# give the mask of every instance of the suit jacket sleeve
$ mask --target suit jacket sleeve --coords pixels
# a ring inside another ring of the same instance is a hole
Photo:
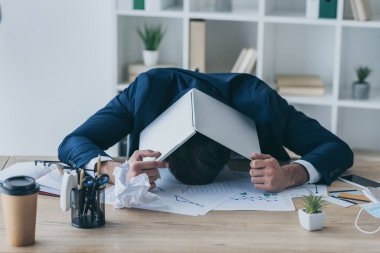
[[[133,116],[134,96],[132,95],[134,88],[132,84],[130,88],[121,93],[113,99],[102,109],[97,112],[64,139],[58,149],[58,153],[59,159],[73,167],[78,168],[82,167],[92,159],[100,154],[104,156],[109,156],[102,150],[105,150],[117,143],[122,138],[129,134],[133,126]]]
[[[273,90],[268,96],[268,102],[272,117],[272,121],[277,123],[273,125],[277,128],[274,132],[279,133],[285,147],[302,156],[302,159],[311,163],[321,174],[321,181],[329,185],[343,172],[352,166],[353,162],[353,153],[347,144],[329,131],[324,128],[315,120],[306,116],[301,112],[297,111],[294,107],[289,105],[286,101]]]

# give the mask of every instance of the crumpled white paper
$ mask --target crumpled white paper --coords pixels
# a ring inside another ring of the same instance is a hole
[[[157,208],[166,206],[160,199],[156,194],[149,192],[150,185],[149,181],[149,177],[144,173],[137,176],[133,178],[128,182],[126,176],[129,169],[129,165],[127,161],[119,167],[116,167],[113,173],[115,177],[115,186],[109,188],[106,192],[106,203],[113,204],[115,208]]]

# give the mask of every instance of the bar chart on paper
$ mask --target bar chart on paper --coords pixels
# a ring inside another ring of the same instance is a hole
[[[206,185],[190,185],[180,184],[180,188],[182,193],[195,194],[232,194],[241,191],[240,187],[235,186],[237,185],[232,185],[227,182],[216,182]]]
[[[205,214],[207,210],[255,210],[278,211],[294,211],[295,209],[290,195],[285,193],[267,193],[261,190],[255,189],[252,184],[248,173],[239,173],[224,169],[212,183],[205,185],[187,185],[180,182],[173,177],[168,170],[160,170],[161,178],[157,183],[157,188],[162,189],[160,192],[154,192],[161,197],[170,208],[168,211],[193,215]]]

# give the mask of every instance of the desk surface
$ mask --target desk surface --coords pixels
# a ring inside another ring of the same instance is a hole
[[[30,247],[22,248],[11,248],[6,243],[3,218],[0,218],[0,252],[170,252],[303,252],[379,252],[380,244],[380,233],[373,235],[365,235],[354,228],[354,220],[359,210],[357,206],[345,208],[330,204],[326,205],[327,220],[324,229],[316,232],[308,232],[299,226],[297,212],[228,211],[213,211],[204,216],[194,217],[151,211],[132,209],[114,209],[111,205],[106,205],[106,227],[90,230],[77,229],[70,225],[70,212],[62,213],[59,208],[59,199],[54,197],[39,196],[38,201],[36,236],[36,244]],[[362,160],[355,163],[354,167],[349,172],[359,174],[380,181],[380,161],[368,161]],[[361,225],[370,230],[380,225],[380,221],[365,214],[361,218]],[[0,157],[0,167],[8,160],[6,167],[18,161],[33,160],[33,157]],[[341,182],[335,182],[331,188],[346,188],[350,186]],[[0,207],[0,216],[4,216]],[[298,200],[295,207],[300,207]]]

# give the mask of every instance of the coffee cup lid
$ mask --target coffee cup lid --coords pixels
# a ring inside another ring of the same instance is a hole
[[[5,194],[12,195],[28,195],[33,194],[39,191],[39,184],[35,182],[34,178],[27,176],[14,176],[16,177],[11,177],[5,180],[1,186],[1,192]]]

